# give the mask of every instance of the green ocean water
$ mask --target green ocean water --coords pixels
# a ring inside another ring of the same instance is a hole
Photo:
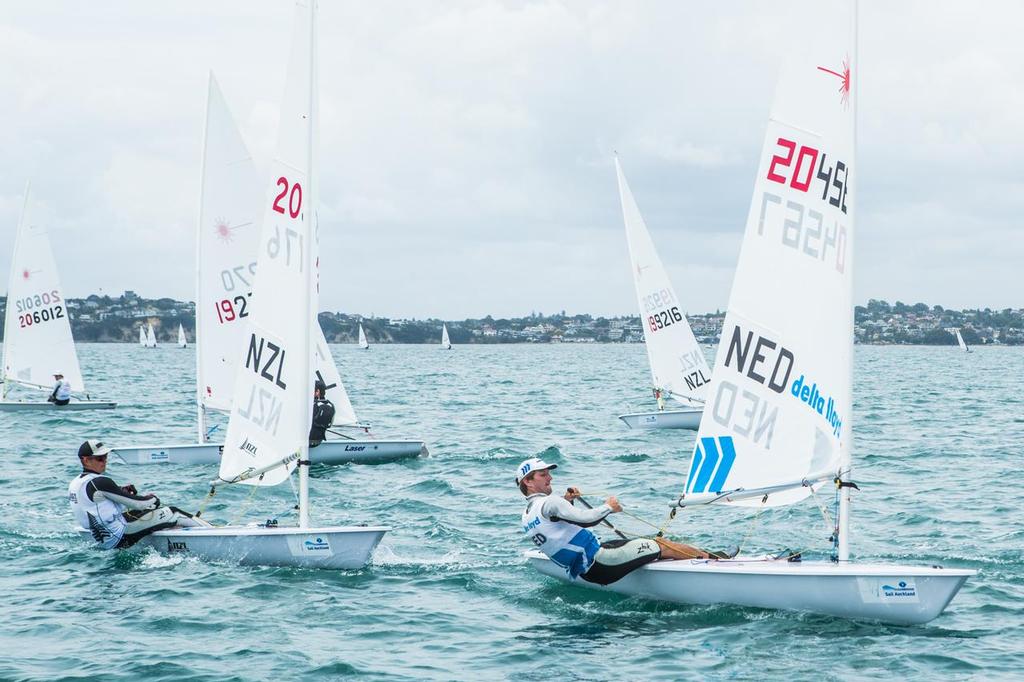
[[[313,469],[312,520],[324,524],[381,523],[393,526],[365,570],[341,572],[242,567],[139,551],[101,552],[72,534],[66,484],[79,471],[75,450],[84,437],[99,437],[109,444],[191,442],[194,437],[194,355],[188,349],[82,344],[78,350],[91,393],[120,401],[118,410],[49,415],[0,413],[0,554],[0,679],[209,680],[296,679],[809,679],[1019,679],[1024,673],[1024,500],[1024,350],[980,347],[970,355],[949,348],[857,347],[855,354],[854,457],[853,552],[856,558],[976,568],[981,574],[970,580],[942,616],[926,626],[898,627],[808,614],[723,606],[683,606],[599,593],[539,576],[522,560],[528,544],[518,527],[523,501],[512,481],[519,460],[538,454],[559,464],[555,486],[576,484],[596,498],[611,492],[642,518],[660,522],[681,486],[695,435],[687,431],[628,431],[615,415],[646,402],[647,368],[643,345],[463,346],[446,353],[433,346],[376,346],[369,352],[333,347],[359,417],[374,423],[377,435],[425,439],[432,455],[407,463]],[[723,509],[688,511],[672,525],[675,536],[710,546],[734,545],[750,534],[744,551],[802,548],[810,558],[828,552],[827,529],[813,503],[763,513],[752,530],[749,512]],[[110,465],[109,474],[184,508],[195,508],[204,497],[213,468]],[[214,521],[292,519],[293,491],[286,485],[271,489],[224,491],[206,512]],[[623,517],[622,527],[643,532],[639,522]]]

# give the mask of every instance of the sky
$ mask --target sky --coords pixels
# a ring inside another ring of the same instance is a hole
[[[629,315],[636,307],[613,165],[616,150],[661,257],[688,312],[725,310],[777,75],[805,3],[636,1],[320,0],[321,309],[380,316],[454,319],[561,311]],[[70,297],[133,290],[143,296],[194,300],[195,236],[207,74],[213,70],[261,170],[272,157],[291,29],[292,3],[287,0],[0,1],[0,273],[7,273],[25,183],[31,179],[35,218],[48,222],[64,289]],[[938,2],[860,3],[857,233],[853,300],[880,299],[954,307],[1024,308],[1024,176],[1024,40],[1024,6],[1014,2]]]

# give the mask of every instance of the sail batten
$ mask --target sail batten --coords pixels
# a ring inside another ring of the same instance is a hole
[[[785,482],[802,481],[818,471],[838,471],[849,458],[851,424],[853,310],[851,273],[854,227],[854,157],[853,24],[849,6],[842,2],[816,7],[815,28],[780,77],[768,123],[733,286],[713,372],[713,384],[699,430],[684,491],[691,496],[740,489],[770,489],[766,506],[789,504],[811,494],[808,486],[788,487]],[[739,495],[728,502],[759,507],[763,500]]]

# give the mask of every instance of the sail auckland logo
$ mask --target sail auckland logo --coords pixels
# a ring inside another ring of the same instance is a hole
[[[898,581],[896,585],[884,584],[881,586],[882,596],[892,598],[916,598],[916,588],[914,584],[903,581]]]

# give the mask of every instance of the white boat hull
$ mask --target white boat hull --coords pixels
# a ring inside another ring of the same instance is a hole
[[[349,463],[360,464],[382,464],[416,457],[427,452],[424,442],[415,440],[396,440],[355,439],[351,440],[328,440],[309,450],[311,463],[315,464],[336,465]],[[117,447],[113,453],[123,462],[129,464],[219,464],[224,444],[208,443],[159,446],[135,446]]]
[[[149,546],[165,555],[195,556],[207,560],[227,561],[244,565],[334,569],[357,569],[366,565],[380,540],[391,528],[382,526],[346,526],[315,528],[244,526],[174,528],[153,533],[137,543],[141,547]],[[79,535],[91,541],[91,536],[88,530],[77,528]]]
[[[647,412],[633,413],[620,415],[619,418],[631,428],[654,429],[686,429],[697,430],[699,426],[703,408],[678,408]]]
[[[61,406],[45,401],[13,401],[5,400],[0,402],[0,411],[35,411],[39,410],[62,411],[78,411],[102,409],[115,409],[118,403],[111,401],[89,400],[73,401],[66,405]]]
[[[877,564],[802,562],[740,558],[726,561],[661,561],[646,565],[605,588],[579,579],[574,584],[629,595],[688,604],[732,604],[753,607],[814,612],[846,618],[874,620],[906,625],[930,622],[942,612],[974,570]],[[537,550],[526,554],[533,567],[547,575],[568,581],[566,572]]]

